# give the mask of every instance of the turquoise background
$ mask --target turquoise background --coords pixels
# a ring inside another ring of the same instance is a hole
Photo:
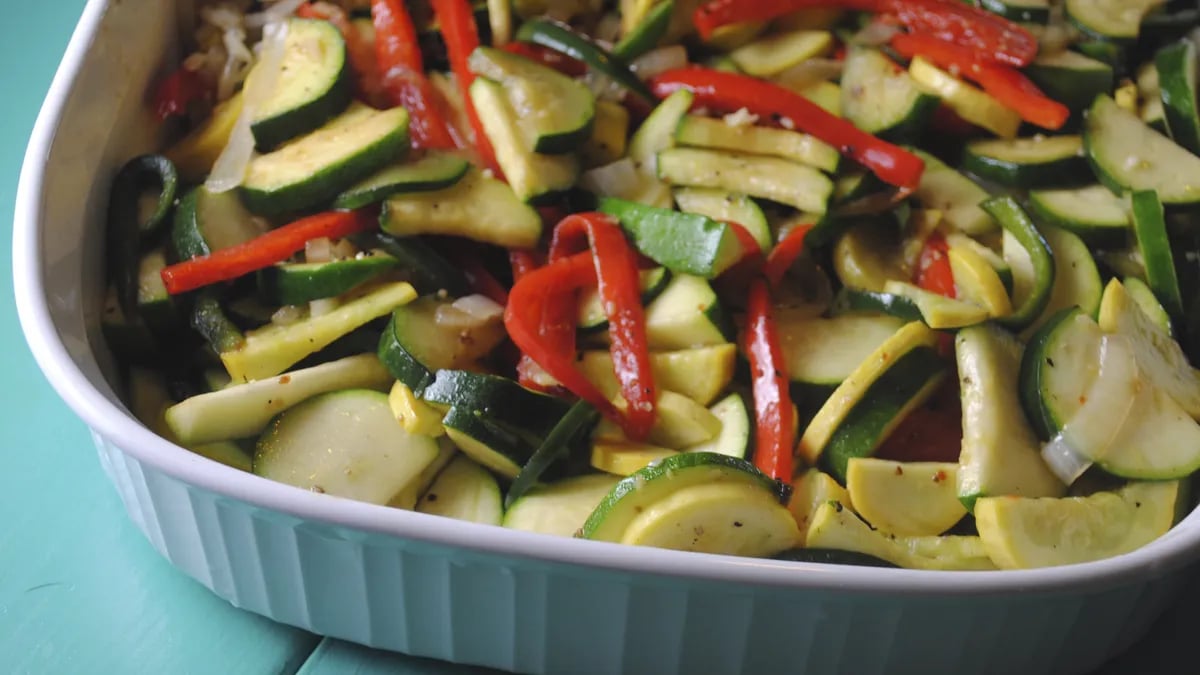
[[[11,259],[0,255],[0,342],[6,357],[0,396],[4,460],[0,465],[0,671],[7,673],[195,673],[248,674],[419,673],[441,675],[494,672],[384,653],[314,636],[235,609],[171,567],[157,555],[126,518],[116,494],[103,475],[86,428],[67,409],[45,381],[26,348],[12,305]],[[80,0],[43,0],[5,13],[5,36],[0,42],[0,63],[6,64],[0,83],[5,96],[0,121],[0,223],[5,223],[4,240],[8,241],[19,168],[34,119],[84,3]],[[1192,591],[1178,610],[1163,618],[1150,639],[1104,670],[1103,674],[1189,672],[1186,645],[1191,636],[1189,611],[1200,595]]]

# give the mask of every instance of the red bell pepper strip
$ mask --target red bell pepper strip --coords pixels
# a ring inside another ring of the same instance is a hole
[[[936,232],[927,237],[918,259],[917,268],[914,275],[914,283],[921,288],[951,298],[957,297],[953,275],[948,256],[948,244],[944,236]]]
[[[410,115],[410,132],[413,146],[417,148],[452,149],[456,144],[447,124],[437,105],[437,99],[431,85],[424,75],[424,66],[414,25],[403,0],[371,0],[372,16],[376,33],[375,42],[376,56],[382,81],[381,85],[391,104],[404,107]]]
[[[367,211],[329,211],[306,217],[268,232],[245,243],[165,267],[160,274],[169,294],[175,295],[213,284],[234,279],[285,260],[297,252],[303,250],[308,241],[319,237],[340,238],[378,227],[376,215]]]
[[[973,50],[927,35],[899,33],[892,37],[891,45],[899,54],[909,59],[918,56],[926,58],[939,67],[979,84],[983,90],[993,96],[1002,104],[1014,110],[1026,121],[1041,127],[1054,130],[1061,128],[1070,116],[1070,111],[1066,106],[1045,96],[1032,81],[1015,69],[980,59]]]
[[[209,96],[211,92],[198,73],[184,67],[180,67],[164,79],[157,87],[153,101],[153,108],[159,120],[166,120],[174,116],[182,116],[187,114],[191,105]]]
[[[586,64],[562,53],[539,44],[524,42],[510,42],[501,48],[505,51],[522,56],[570,77],[579,77],[585,75],[588,69]]]
[[[582,253],[560,259],[530,272],[512,287],[505,313],[505,327],[512,341],[524,353],[524,363],[535,363],[572,393],[589,402],[606,417],[617,422],[622,419],[619,410],[575,367],[574,334],[575,330],[574,301],[576,291],[596,283],[596,268],[591,253]],[[563,306],[570,308],[570,312],[560,312]]]
[[[612,344],[610,349],[616,376],[628,407],[620,424],[632,440],[645,440],[656,419],[657,389],[654,382],[639,283],[637,257],[616,221],[607,215],[594,212],[569,216],[556,227],[550,249],[550,260],[557,260],[574,251],[591,247],[601,299],[609,322],[609,332]]]
[[[790,484],[792,479],[795,440],[794,415],[786,369],[780,345],[780,339],[771,311],[771,299],[767,280],[760,278],[752,282],[749,291],[744,349],[750,365],[752,390],[756,419],[754,464],[771,478]]]
[[[708,40],[716,29],[729,24],[750,21],[766,21],[807,8],[843,8],[868,12],[880,11],[882,3],[876,0],[712,0],[699,6],[693,14],[693,22],[702,38]]]
[[[813,225],[809,224],[795,226],[772,250],[766,261],[763,273],[772,286],[778,286],[782,281],[785,274],[799,256],[803,253],[806,238]]]
[[[706,39],[719,27],[736,22],[755,20],[768,20],[806,8],[842,8],[890,15],[914,32],[927,34],[972,49],[980,58],[1017,67],[1028,65],[1037,55],[1038,40],[1024,28],[995,14],[956,0],[713,0],[700,6],[693,15],[694,22],[702,37]]]
[[[476,75],[468,66],[468,57],[480,44],[474,14],[467,0],[432,0],[432,6],[437,17],[446,46],[451,67],[462,95],[467,115],[474,133],[476,148],[485,166],[489,168],[497,175],[501,173],[495,157],[495,152],[483,127],[469,93],[469,88]]]
[[[924,162],[914,154],[860,130],[848,121],[830,114],[800,95],[777,85],[748,76],[698,67],[686,67],[665,72],[653,78],[651,85],[656,96],[665,97],[680,89],[689,89],[695,94],[694,106],[722,109],[730,112],[745,108],[763,118],[772,119],[789,118],[796,128],[834,146],[842,153],[862,164],[886,182],[901,188],[916,189],[924,169]]]
[[[512,268],[514,284],[527,274],[541,266],[536,252],[529,250],[509,250],[509,256],[510,264]]]
[[[894,16],[912,32],[931,36],[971,50],[980,58],[1015,67],[1025,67],[1037,57],[1039,41],[1025,28],[996,14],[959,0],[882,0],[883,12]]]
[[[344,9],[329,2],[304,3],[296,9],[296,17],[328,21],[338,29],[346,43],[348,60],[356,76],[356,85],[359,97],[371,104],[382,104],[381,97],[382,88],[374,48],[350,21]]]

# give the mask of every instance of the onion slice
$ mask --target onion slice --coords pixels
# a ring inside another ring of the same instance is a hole
[[[1083,403],[1057,434],[1043,449],[1042,456],[1059,478],[1070,484],[1094,462],[1102,459],[1128,419],[1136,397],[1141,395],[1147,385],[1141,380],[1132,345],[1126,337],[1119,335],[1105,335],[1101,340],[1099,354],[1099,373],[1084,395]]]
[[[287,23],[281,21],[271,23],[264,27],[258,60],[244,86],[243,109],[231,133],[229,140],[214,164],[213,169],[205,183],[206,189],[215,193],[226,192],[239,186],[243,182],[248,165],[253,155],[255,143],[251,129],[251,123],[259,106],[267,99],[274,90],[281,73],[287,29]]]

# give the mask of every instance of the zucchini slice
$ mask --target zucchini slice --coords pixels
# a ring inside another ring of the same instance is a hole
[[[986,498],[978,501],[975,513],[977,528],[989,556],[1001,569],[1018,569],[1073,564],[1108,558],[1138,549],[1166,533],[1174,523],[1177,502],[1180,497],[1180,482],[1172,481],[1153,483],[1132,483],[1115,492],[1100,492],[1089,496],[1057,499],[1037,498]]]
[[[1085,122],[1084,138],[1089,161],[1101,182],[1118,194],[1135,190],[1155,190],[1163,203],[1168,206],[1193,206],[1200,203],[1200,159],[1148,126],[1135,114],[1123,109],[1110,96],[1099,96],[1092,105]]]
[[[486,176],[472,168],[460,181],[451,187],[436,191],[396,195],[385,201],[379,224],[384,232],[401,237],[423,234],[452,235],[510,248],[530,248],[536,245],[542,234],[542,221],[536,210],[521,200],[507,184]]]
[[[680,89],[669,96],[656,106],[650,114],[634,133],[629,142],[629,156],[639,170],[651,177],[657,176],[657,156],[660,151],[673,147],[676,130],[694,103],[694,95],[690,90]]]
[[[534,453],[535,448],[530,442],[511,431],[497,424],[478,409],[454,406],[448,411],[443,420],[447,438],[467,456],[489,470],[509,480],[516,478],[522,467]]]
[[[1011,139],[990,139],[973,141],[966,146],[963,158],[963,166],[974,174],[1007,186],[1015,187],[1050,186],[1072,180],[1087,169],[1086,160],[1084,156],[1082,137],[1077,135],[1055,136],[1039,136]]]
[[[505,512],[502,526],[513,529],[569,537],[575,536],[589,516],[619,481],[618,477],[605,474],[590,474],[565,479],[557,482],[533,487],[524,495],[512,503]]]
[[[1009,20],[1021,23],[1040,24],[1045,24],[1049,22],[1051,10],[1051,0],[982,0],[980,5],[984,8]]]
[[[757,557],[770,556],[792,548],[800,541],[800,535],[796,522],[772,491],[753,484],[716,482],[681,487],[649,505],[628,523],[619,541],[623,544],[708,553]]]
[[[268,215],[292,213],[320,206],[357,181],[369,175],[405,152],[408,145],[408,113],[402,108],[378,111],[359,103],[352,103],[347,110],[316,130],[284,145],[273,152],[256,157],[250,162],[241,189],[242,200],[252,212]]]
[[[543,201],[568,189],[577,181],[580,170],[579,158],[572,154],[549,155],[537,152],[522,128],[523,115],[518,113],[527,103],[516,100],[516,92],[508,90],[505,84],[479,76],[471,86],[469,91],[472,102],[477,110],[485,133],[495,149],[496,159],[514,193],[522,200],[529,202]],[[590,124],[585,130],[590,135]],[[552,108],[558,105],[548,103]]]
[[[731,125],[723,120],[691,115],[683,116],[675,132],[675,140],[679,145],[765,155],[787,159],[831,173],[837,170],[840,160],[840,155],[836,148],[810,135],[795,131],[750,125]]]
[[[909,64],[909,73],[920,89],[939,98],[965,120],[990,131],[1003,138],[1014,138],[1022,121],[1019,114],[1003,105],[989,94],[938,68],[918,55]]]
[[[397,423],[389,408],[386,395],[380,392],[354,389],[323,394],[282,412],[258,442],[253,463],[254,473],[266,478],[305,489],[373,504],[386,504],[421,474],[438,455],[438,443],[430,437],[409,434]]]
[[[763,252],[769,252],[773,245],[771,228],[763,211],[753,200],[744,195],[730,193],[720,190],[700,188],[680,188],[674,191],[674,200],[682,212],[703,215],[717,221],[733,222],[742,225],[754,238]]]
[[[1184,313],[1182,296],[1170,239],[1167,232],[1163,205],[1154,191],[1135,191],[1131,197],[1134,231],[1145,266],[1147,282],[1159,301],[1176,320],[1182,320]]]
[[[828,549],[868,555],[903,568],[937,570],[986,570],[995,569],[979,537],[960,536],[909,537],[893,535],[875,530],[841,503],[835,501],[821,504],[813,514],[805,539],[807,548]]]
[[[914,151],[926,164],[914,197],[927,209],[935,209],[941,212],[943,222],[955,229],[973,236],[989,233],[996,229],[996,221],[980,205],[991,197],[987,191],[969,178],[931,155],[919,150]]]
[[[289,140],[313,131],[344,110],[351,100],[352,92],[346,43],[340,31],[330,21],[293,18],[288,21],[280,74],[273,90],[255,109],[251,127],[257,148],[268,151]]]
[[[653,445],[607,441],[602,439],[596,441],[591,450],[590,464],[596,470],[622,477],[627,477],[653,463],[679,453],[678,451]]]
[[[316,395],[344,389],[370,389],[383,391],[387,386],[391,377],[373,355],[365,354],[345,358],[292,372],[286,376],[239,384],[191,397],[168,408],[165,413],[165,420],[172,433],[184,444],[190,445],[253,437],[262,432],[274,416],[286,409]]]
[[[777,320],[781,348],[791,381],[822,385],[835,386],[846,380],[863,362],[904,325],[903,320],[890,316],[847,315],[828,318],[805,318],[780,315]]]
[[[244,382],[272,377],[283,372],[309,355],[331,344],[338,338],[377,318],[391,313],[394,309],[415,299],[416,294],[412,286],[404,282],[394,282],[357,292],[343,304],[331,312],[317,316],[309,316],[291,324],[283,325],[270,324],[262,328],[247,332],[242,345],[235,349],[220,352],[220,357],[233,382]]]
[[[932,114],[939,102],[938,98],[922,91],[913,81],[912,77],[878,50],[866,48],[852,48],[847,53],[841,81],[842,109],[846,118],[864,131],[894,141],[908,141],[923,133]]]
[[[815,464],[837,438],[837,455],[832,462],[837,468],[834,476],[844,476],[845,464],[851,456],[868,456],[906,414],[926,398],[945,371],[933,350],[937,335],[922,323],[914,322],[903,326],[877,348],[841,383],[814,417],[800,439],[797,452],[811,464]],[[907,361],[904,368],[897,371],[897,365]]]
[[[1072,232],[1090,244],[1101,246],[1119,246],[1125,243],[1130,227],[1130,217],[1124,201],[1102,185],[1092,185],[1080,188],[1033,190],[1029,192],[1028,202],[1031,213],[1038,221]]]
[[[888,281],[884,288],[885,293],[907,298],[917,307],[925,324],[936,330],[955,329],[977,324],[989,319],[989,310],[969,300],[948,297],[918,287],[908,282]]]
[[[833,191],[833,182],[818,170],[792,161],[773,157],[694,148],[673,148],[659,152],[657,164],[659,178],[673,185],[708,188],[717,188],[773,201],[794,207],[801,211],[819,214],[825,213],[828,200]]]
[[[265,233],[269,228],[268,223],[248,212],[234,191],[215,193],[201,185],[186,194],[180,201],[175,211],[171,229],[171,245],[174,256],[180,260],[186,260],[244,243]]]
[[[659,388],[686,396],[701,405],[708,405],[731,383],[734,373],[737,347],[729,342],[717,345],[674,351],[655,351],[650,354],[651,368],[655,383]],[[621,390],[615,376],[612,357],[608,351],[583,351],[576,362],[576,367],[606,395],[613,396]]]
[[[658,208],[620,199],[605,197],[600,200],[598,210],[616,218],[640,252],[675,273],[683,275],[693,275],[711,279],[717,277],[740,259],[744,251],[732,227],[726,222],[720,222],[704,215],[681,213],[670,209]]]
[[[708,452],[726,455],[740,459],[748,459],[750,455],[751,430],[752,426],[750,412],[742,396],[737,393],[731,393],[708,410],[720,421],[721,432],[712,440],[685,448],[684,452]]]
[[[1045,323],[1029,340],[1021,360],[1018,391],[1026,417],[1043,441],[1048,441],[1056,435],[1080,406],[1079,402],[1096,376],[1101,330],[1094,320],[1077,308],[1068,308],[1060,311]]]
[[[585,85],[550,68],[518,55],[488,47],[479,47],[471,53],[468,65],[475,74],[495,82],[516,115],[515,123],[519,137],[527,150],[538,153],[559,154],[574,151],[591,136],[596,113],[595,98]],[[498,112],[483,106],[481,120]],[[494,132],[485,126],[490,139]],[[479,105],[473,92],[472,99]]]
[[[264,268],[257,273],[258,294],[264,301],[276,305],[301,305],[314,300],[339,296],[352,290],[396,268],[399,263],[396,259],[380,251],[373,251],[358,257],[321,263],[283,263]]]
[[[852,458],[847,465],[846,487],[855,511],[876,529],[892,534],[908,536],[934,536],[944,534],[968,513],[956,493],[958,464],[941,462],[899,462],[874,458]]]
[[[1101,94],[1106,94],[1114,90],[1115,80],[1113,65],[1070,50],[1063,50],[1054,53],[1040,54],[1024,71],[1035,84],[1049,97],[1062,103],[1075,112],[1085,110]]]
[[[388,325],[381,335],[377,352],[380,360],[395,378],[407,386],[419,397],[434,380],[434,374],[441,369],[459,369],[468,367],[492,351],[506,336],[501,317],[464,327],[444,324],[438,320],[439,315],[452,310],[452,303],[432,296],[425,296],[394,310]]]
[[[598,289],[589,289],[581,293],[578,303],[578,326],[580,331],[586,333],[608,330],[609,324]],[[658,297],[668,284],[672,273],[663,266],[639,271],[641,296],[643,307]]]
[[[632,522],[654,504],[688,487],[700,485],[741,485],[766,492],[779,504],[784,501],[780,486],[748,462],[724,455],[711,453],[679,453],[641,470],[617,483],[586,520],[580,533],[583,538],[616,542],[622,541]]]
[[[983,325],[961,330],[956,337],[956,354],[962,398],[963,422],[963,441],[957,478],[958,498],[971,511],[979,497],[1008,495],[1040,496],[1061,496],[1067,488],[1050,470],[1042,459],[1040,443],[1027,421],[1017,394],[1018,375],[1022,362],[1022,345],[1006,332],[995,327]]]
[[[1052,227],[1044,227],[1041,232],[1052,254],[1054,270],[1052,286],[1044,308],[1030,326],[1035,327],[1062,309],[1069,307],[1079,307],[1093,317],[1099,308],[1103,287],[1099,271],[1089,249],[1080,238],[1068,231]],[[1034,296],[1043,276],[1034,271],[1032,288],[1027,279],[1026,265],[1028,258],[1023,257],[1017,247],[1008,244],[1016,242],[1006,237],[1005,257],[1012,260],[1014,269],[1014,295],[1020,302]],[[1026,334],[1033,329],[1027,327]]]
[[[1099,326],[1104,332],[1123,335],[1132,340],[1138,367],[1143,376],[1156,387],[1164,389],[1190,416],[1200,419],[1200,371],[1192,367],[1179,344],[1162,327],[1143,311],[1135,299],[1119,281],[1114,279],[1110,281],[1105,289],[1099,312]]]
[[[419,512],[489,525],[501,525],[503,511],[499,486],[494,476],[468,457],[461,455],[455,458],[441,471],[425,493],[420,497],[415,509]]]
[[[1197,47],[1190,39],[1184,39],[1160,49],[1154,58],[1159,78],[1160,94],[1170,135],[1176,143],[1194,154],[1200,154],[1200,116],[1197,109]]]
[[[758,77],[772,77],[799,63],[824,54],[831,50],[833,45],[833,36],[829,31],[800,29],[795,31],[778,33],[764,37],[730,52],[730,58],[743,72]]]
[[[393,195],[409,192],[419,192],[444,189],[453,185],[463,178],[471,164],[463,158],[452,154],[431,151],[414,161],[393,164],[382,169],[371,176],[345,190],[336,197],[332,205],[336,209],[355,209],[379,202]]]
[[[1153,9],[1165,4],[1167,0],[1066,0],[1064,4],[1068,19],[1085,33],[1105,41],[1130,42],[1137,38],[1142,21]]]

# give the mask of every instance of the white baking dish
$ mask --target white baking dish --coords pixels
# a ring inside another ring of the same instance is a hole
[[[672,552],[526,534],[347,501],[270,482],[200,458],[155,436],[129,415],[104,377],[109,357],[99,335],[103,217],[109,177],[122,160],[154,146],[143,98],[148,84],[172,58],[171,39],[187,2],[92,0],[87,7],[36,126],[21,178],[14,235],[14,272],[19,316],[36,359],[58,392],[93,431],[100,458],[134,522],[174,565],[238,607],[326,635],[407,653],[531,673],[771,673],[796,672],[885,673],[1082,673],[1135,642],[1172,598],[1190,562],[1200,555],[1200,515],[1193,513],[1167,536],[1131,554],[1091,564],[1035,571],[955,573],[826,566]]]

